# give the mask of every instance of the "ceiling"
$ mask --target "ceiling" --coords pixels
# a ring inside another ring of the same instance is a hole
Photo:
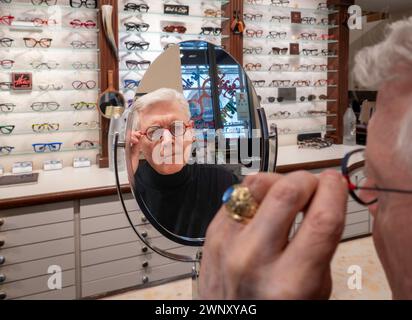
[[[391,12],[389,13],[404,11],[404,10],[412,12],[412,1],[408,0],[356,0],[355,3],[360,6],[364,11],[387,12]]]

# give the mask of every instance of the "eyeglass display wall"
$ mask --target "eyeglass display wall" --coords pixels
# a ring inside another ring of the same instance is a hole
[[[181,41],[194,40],[204,40],[219,46],[223,38],[228,36],[222,35],[222,22],[228,19],[223,16],[222,7],[230,1],[208,0],[180,1],[169,1],[165,0],[145,1],[121,0],[118,4],[119,53],[120,57],[119,70],[119,88],[125,95],[130,108],[133,101],[135,90],[148,67],[165,49]]]
[[[336,94],[337,82],[334,74],[338,73],[336,60],[339,52],[332,47],[338,44],[338,37],[336,31],[339,27],[334,17],[337,12],[333,7],[323,2],[311,0],[245,0],[243,4],[243,18],[246,26],[243,38],[243,64],[254,84],[267,115],[269,128],[277,125],[280,145],[292,145],[297,143],[297,135],[307,133],[321,133],[322,136],[335,131],[334,121],[328,121],[328,118],[335,118],[339,115],[328,107],[337,103]]]
[[[99,123],[96,103],[99,92],[99,51],[97,21],[98,17],[97,0],[0,0],[0,7],[0,165],[9,173],[14,163],[32,161],[34,170],[43,168],[44,161],[58,162],[62,161],[63,166],[72,166],[74,158],[87,159],[93,164],[99,149]]]

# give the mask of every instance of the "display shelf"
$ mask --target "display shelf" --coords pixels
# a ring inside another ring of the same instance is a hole
[[[178,36],[183,38],[187,37],[188,39],[183,39],[186,40],[190,40],[189,38],[194,37],[199,37],[207,39],[224,39],[229,38],[229,35],[204,35],[197,33],[179,33],[159,32],[154,32],[148,31],[144,32],[130,31],[125,31],[124,29],[120,31],[120,34],[144,36],[145,35],[150,35],[171,36]],[[198,40],[200,39],[195,39]]]
[[[96,108],[92,109],[82,109],[78,110],[71,108],[73,109],[60,109],[52,111],[35,111],[31,110],[23,111],[18,111],[14,110],[13,112],[0,112],[0,116],[6,115],[21,114],[38,114],[36,113],[43,114],[48,114],[53,113],[53,114],[61,112],[79,112],[92,111],[96,112]]]
[[[338,43],[338,40],[311,40],[291,39],[276,39],[268,38],[265,36],[259,37],[261,38],[255,37],[249,37],[245,36],[243,41],[249,41],[247,40],[253,41],[257,41],[261,42],[264,41],[273,43],[273,42],[277,43],[282,42],[294,43],[305,44],[327,44]]]
[[[46,12],[50,15],[52,15],[52,9],[61,9],[71,11],[74,13],[83,13],[87,12],[89,13],[94,12],[96,13],[100,10],[97,8],[87,8],[83,6],[79,8],[74,8],[69,5],[63,5],[57,4],[52,6],[44,5],[34,5],[30,3],[17,2],[14,1],[10,3],[3,3],[2,1],[1,7],[2,5],[2,9],[7,10],[5,9],[12,10],[18,8],[27,9],[29,8],[39,10],[45,9]]]
[[[244,20],[246,27],[247,28],[248,28],[248,24],[255,25],[263,25],[277,27],[289,27],[303,29],[315,29],[330,30],[335,29],[339,27],[338,25],[332,25],[314,24],[294,23],[278,22],[268,21],[268,22],[256,20]]]
[[[324,99],[326,100],[321,100],[303,101],[284,101],[280,102],[268,103],[261,102],[259,103],[263,106],[280,105],[301,104],[320,103],[334,102],[338,101],[335,99]]]
[[[259,8],[261,8],[264,12],[271,11],[279,11],[290,12],[294,11],[322,15],[328,15],[338,13],[338,11],[336,10],[319,9],[311,8],[304,8],[285,6],[278,6],[271,4],[249,4],[245,2],[244,5],[244,10],[246,11],[250,8],[254,9]]]
[[[7,71],[12,72],[28,72],[28,71],[35,74],[37,73],[52,72],[63,72],[82,73],[99,73],[101,69],[78,69],[72,68],[66,69],[56,68],[52,69],[42,68],[29,68],[21,69],[12,68],[8,69],[0,69],[0,70],[3,74],[7,74]]]
[[[254,86],[255,89],[274,89],[285,88],[292,89],[290,88],[303,89],[311,89],[316,88],[314,89],[327,88],[335,88],[338,86],[336,85],[330,85],[328,86],[308,86],[292,87],[294,86],[288,87],[283,87],[265,86]]]
[[[9,154],[0,154],[0,158],[5,157],[21,156],[28,155],[38,155],[51,154],[55,154],[73,152],[78,152],[94,150],[100,150],[102,146],[95,146],[97,147],[81,149],[71,148],[66,148],[59,151],[49,152],[51,151],[45,152],[39,152],[39,153],[32,151],[13,152],[13,151]]]
[[[56,131],[54,131],[34,132],[33,130],[29,131],[14,131],[10,134],[1,134],[0,137],[12,137],[18,135],[43,135],[41,134],[49,135],[63,133],[67,133],[82,132],[97,131],[101,129],[99,128],[86,128],[82,129],[60,129]]]
[[[40,48],[34,47],[36,48],[20,47],[13,46],[11,47],[0,47],[0,51],[13,51],[22,50],[26,52],[28,51],[49,52],[69,52],[73,53],[90,52],[95,52],[97,53],[101,50],[97,49],[89,48],[84,48],[76,49],[68,47],[66,48],[52,48],[54,47],[46,48]]]
[[[61,88],[63,89],[57,89],[43,90],[39,89],[27,90],[4,90],[0,89],[0,93],[4,93],[7,92],[7,93],[19,95],[20,94],[27,94],[33,92],[43,93],[47,93],[54,92],[52,93],[61,92],[94,92],[99,93],[100,91],[101,90],[97,88],[95,89],[65,89]]]
[[[256,53],[250,54],[244,54],[246,53],[242,54],[245,56],[270,57],[279,58],[277,57],[284,58],[294,58],[292,57],[299,58],[309,58],[307,59],[318,58],[324,59],[333,58],[338,58],[338,55],[327,55],[327,56],[319,54],[320,55],[303,55],[305,54],[293,55],[288,54],[284,55],[266,54],[260,53],[262,54],[254,54]]]
[[[185,21],[190,20],[196,20],[200,19],[206,21],[210,21],[221,22],[229,20],[229,18],[225,17],[212,17],[196,15],[178,15],[166,14],[154,12],[119,12],[119,20],[121,20],[121,22],[128,20],[127,19],[136,17],[140,18],[149,17],[161,19],[162,18],[164,19],[169,18],[185,20]]]
[[[75,28],[64,26],[58,26],[60,25],[52,26],[44,26],[24,25],[20,25],[16,24],[6,25],[0,24],[0,30],[3,29],[9,29],[10,32],[40,32],[38,33],[48,32],[53,33],[53,32],[88,33],[99,33],[100,30],[95,28],[89,28],[91,29],[83,28]]]
[[[322,117],[335,117],[338,115],[336,114],[327,114],[311,115],[307,115],[303,116],[299,115],[292,115],[288,117],[272,117],[272,115],[270,115],[267,117],[269,121],[275,120],[277,120],[275,121],[284,120],[303,119],[324,118]]]
[[[308,133],[325,132],[333,132],[337,130],[334,128],[327,128],[321,127],[315,128],[311,128],[299,130],[291,130],[287,132],[283,131],[285,128],[279,128],[278,126],[278,134],[283,136],[290,135],[295,135]],[[273,123],[279,120],[268,120],[269,123]]]
[[[270,75],[270,74],[277,73],[313,73],[317,74],[322,73],[335,73],[339,71],[337,70],[318,71],[308,71],[290,70],[286,71],[278,70],[246,70],[247,73],[258,73],[256,74],[262,73],[266,73]]]

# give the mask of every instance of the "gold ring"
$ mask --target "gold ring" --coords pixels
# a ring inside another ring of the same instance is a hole
[[[238,184],[232,186],[228,189],[224,193],[222,200],[225,206],[228,211],[230,217],[239,222],[247,223],[253,218],[256,213],[258,208],[258,204],[255,200],[247,187]]]

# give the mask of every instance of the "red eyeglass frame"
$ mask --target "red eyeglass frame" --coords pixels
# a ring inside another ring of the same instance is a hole
[[[92,20],[88,20],[83,22],[81,20],[77,19],[74,19],[70,21],[70,25],[74,28],[79,28],[83,26],[84,27],[88,29],[90,29],[95,28],[97,24],[93,21]]]
[[[8,26],[10,26],[15,18],[14,16],[10,16],[9,14],[8,16],[4,15],[6,16],[1,16],[0,19],[0,24],[10,25]]]

